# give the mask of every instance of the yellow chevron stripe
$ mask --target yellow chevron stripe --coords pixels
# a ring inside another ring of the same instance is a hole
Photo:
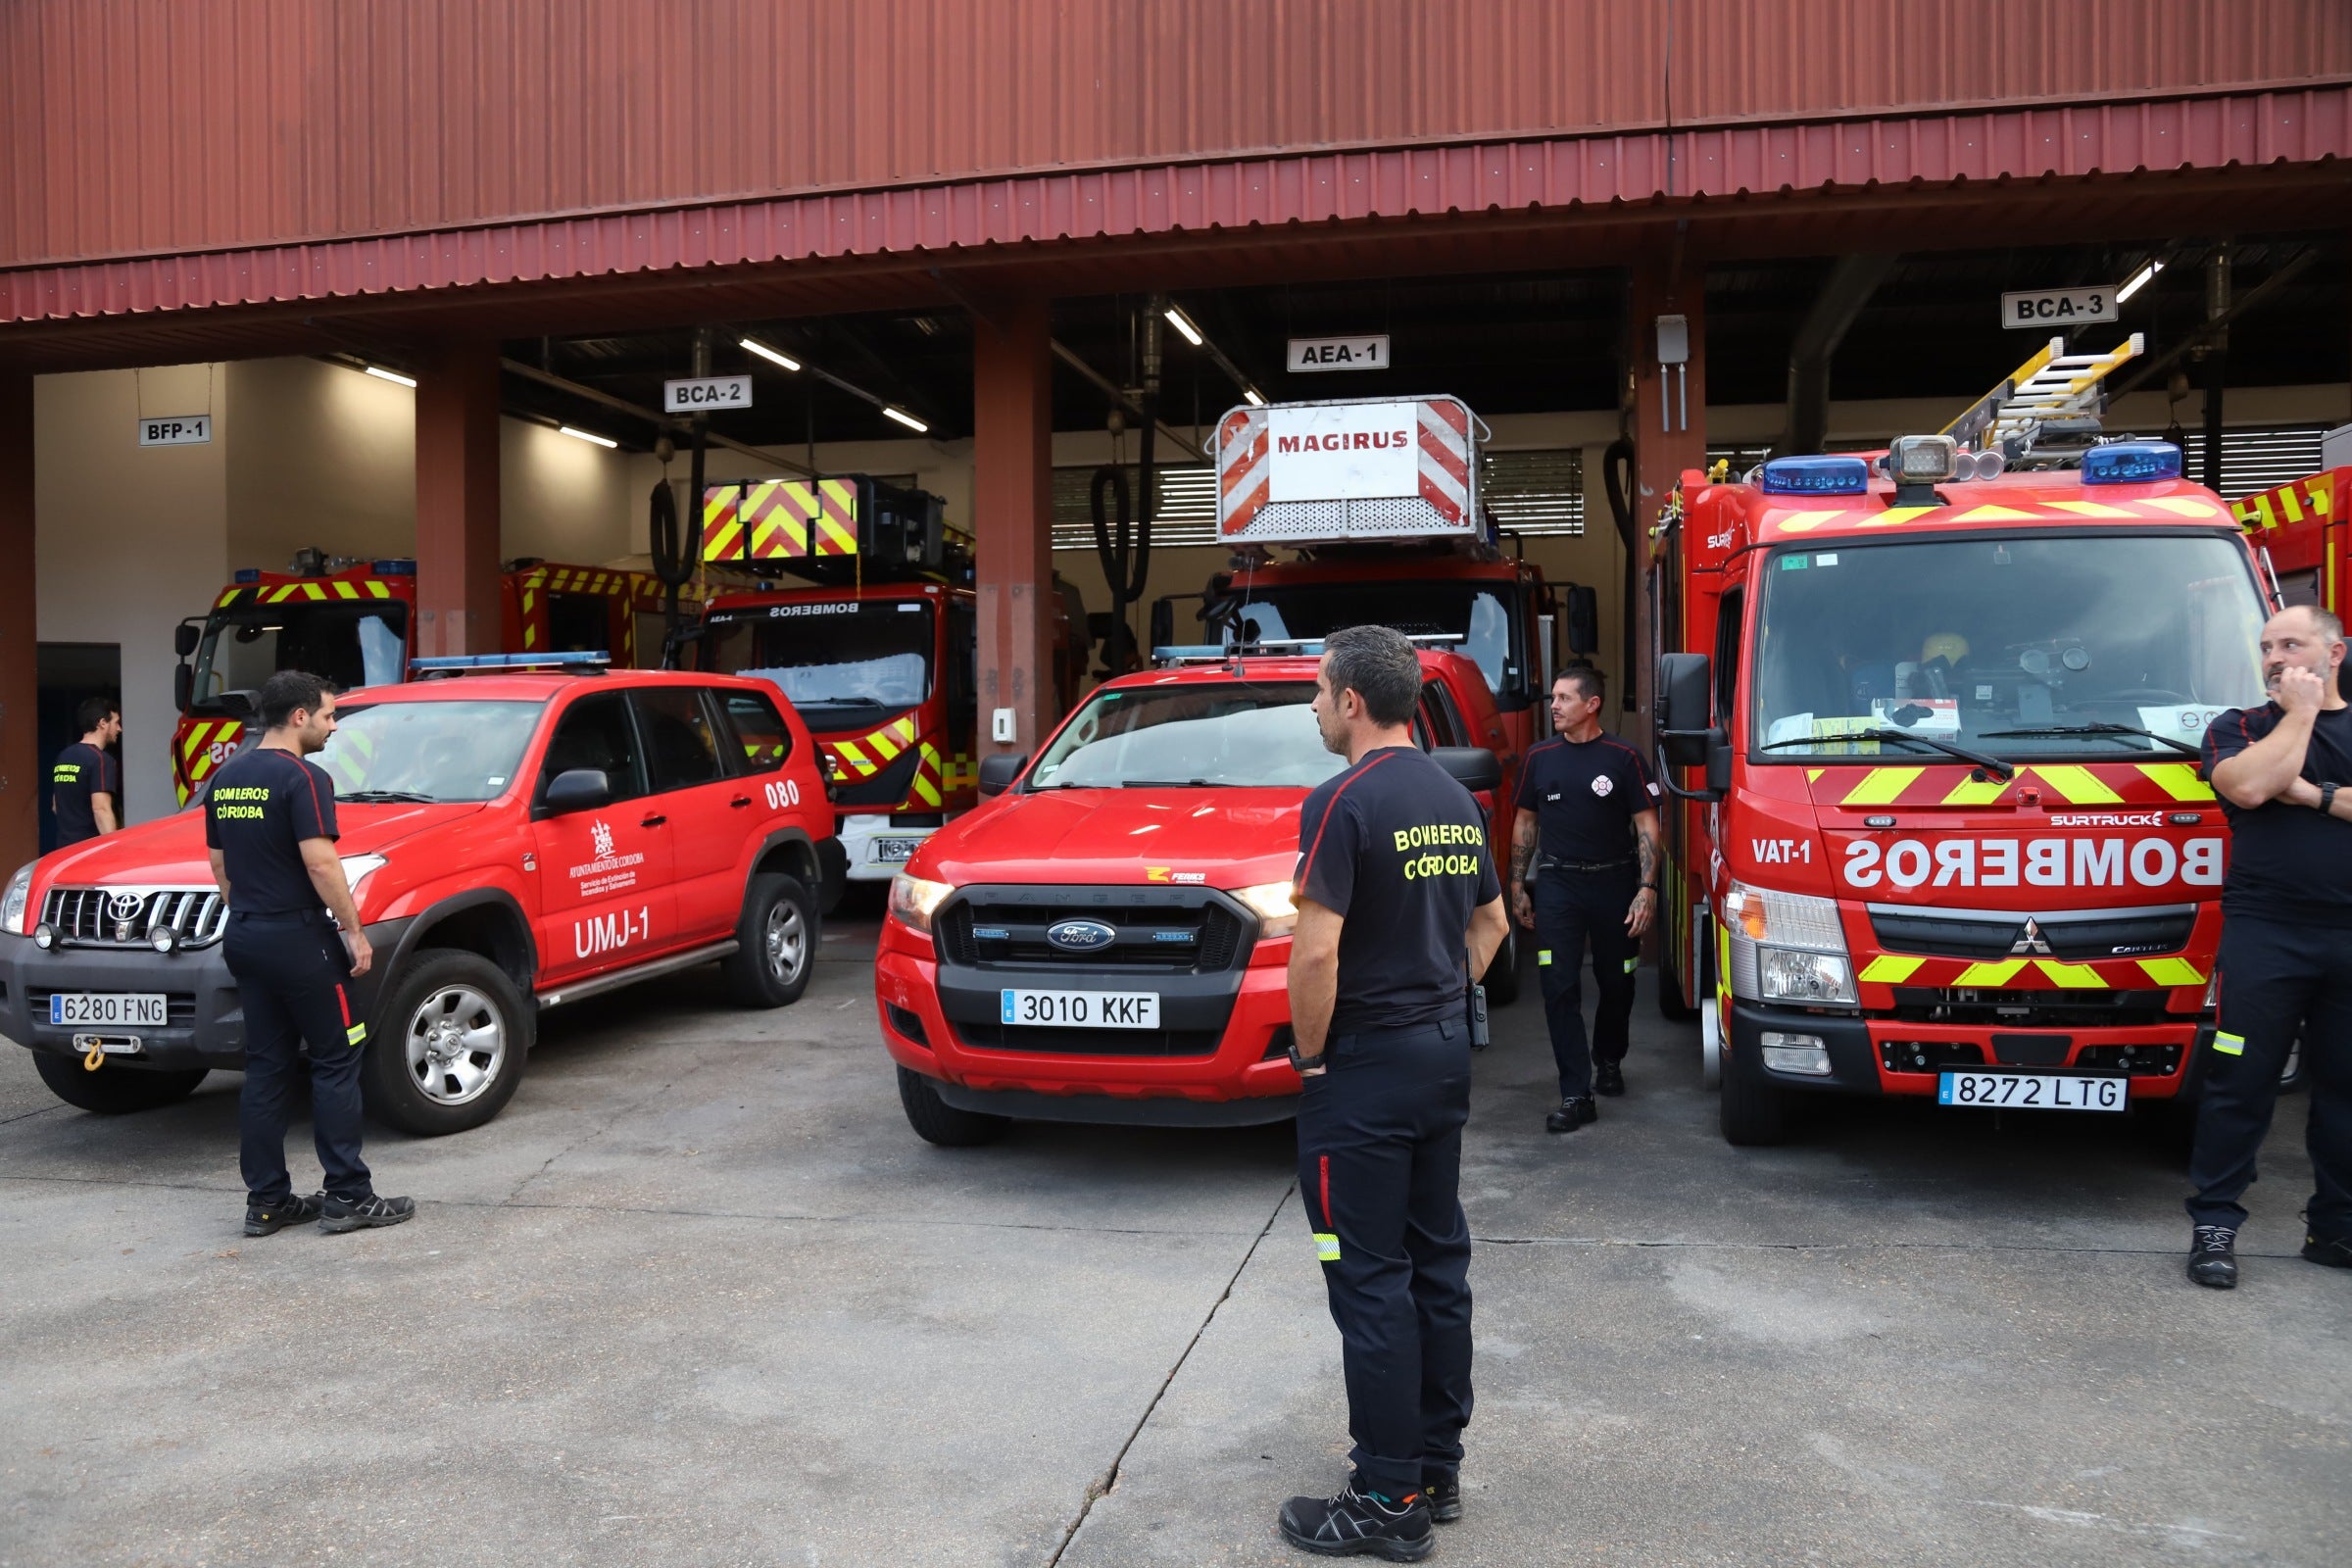
[[[389,599],[392,595],[390,585],[381,581],[371,580],[365,585],[370,597],[381,599]]]
[[[835,743],[834,749],[843,760],[868,773],[875,771],[875,764],[869,761],[854,742],[844,741]]]
[[[2068,804],[2079,806],[2098,806],[2119,804],[2123,797],[2083,766],[2035,764],[2031,770],[2036,778],[2060,794]]]
[[[2139,514],[2107,503],[2091,501],[2053,501],[2043,504],[2052,509],[2064,511],[2075,514],[2099,518],[2132,518]]]
[[[2213,504],[2191,497],[2164,497],[2146,499],[2141,505],[2158,508],[2178,515],[2192,517],[2203,517],[2221,514]]]
[[[1845,515],[1844,510],[1815,510],[1790,514],[1776,519],[1775,526],[1783,532],[1793,533],[1807,532]]]
[[[2212,787],[2198,776],[2198,765],[2186,762],[2136,763],[2138,770],[2165,791],[2173,800],[2180,802],[2210,802],[2217,799]]]
[[[2208,977],[2189,961],[2180,956],[2139,960],[2139,966],[2156,985],[2167,987],[2179,987],[2204,984]]]
[[[2107,984],[2092,965],[2045,959],[2035,961],[2035,966],[2056,986],[2069,989],[2103,988]]]
[[[1954,986],[1995,988],[2005,986],[2025,965],[2026,960],[2021,958],[1994,962],[1971,963],[1953,982]]]
[[[1963,523],[1978,523],[2003,521],[2034,520],[2036,514],[1997,505],[1987,504],[1973,509],[1952,520]]]
[[[1916,972],[1926,961],[1923,957],[1881,955],[1874,957],[1858,976],[1861,981],[1871,983],[1899,984]]]
[[[1904,506],[1887,508],[1874,516],[1866,517],[1861,525],[1875,527],[1898,526],[1933,512],[1944,510],[1938,506]]]
[[[2304,520],[2305,515],[2294,486],[2290,484],[2280,488],[2278,492],[2280,506],[2286,515],[2286,520],[2290,523],[2300,522]]]
[[[904,752],[905,747],[892,739],[887,731],[878,731],[866,738],[865,743],[872,748],[883,762],[894,760]]]
[[[345,581],[338,581],[332,585],[337,598],[354,601],[360,597],[360,591],[357,584]]]
[[[1906,788],[1924,772],[1923,766],[1905,767],[1875,767],[1867,771],[1862,778],[1844,798],[1841,804],[1848,807],[1889,804],[1902,794]]]

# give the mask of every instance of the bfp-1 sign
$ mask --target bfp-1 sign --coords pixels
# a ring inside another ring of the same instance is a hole
[[[753,404],[753,383],[750,374],[664,380],[664,411],[673,414],[689,414],[722,410],[749,409]]]
[[[213,438],[210,415],[191,415],[174,416],[141,417],[137,424],[137,444],[142,447],[198,444],[208,444]]]
[[[2002,325],[2006,328],[2029,328],[2046,331],[2053,327],[2070,327],[2113,322],[2118,317],[2116,290],[2109,286],[2071,290],[2008,292],[2001,295]]]
[[[1286,367],[1292,372],[1324,372],[1348,370],[1383,370],[1391,368],[1390,337],[1386,333],[1368,336],[1289,339]]]

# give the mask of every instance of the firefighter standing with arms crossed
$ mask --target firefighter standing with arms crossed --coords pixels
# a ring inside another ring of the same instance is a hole
[[[398,1224],[415,1214],[412,1199],[376,1197],[363,1157],[359,1074],[367,1033],[351,1003],[348,981],[368,973],[373,957],[338,857],[333,780],[308,757],[323,749],[335,729],[335,698],[326,681],[290,669],[271,675],[259,693],[258,714],[267,732],[258,747],[227,761],[215,775],[204,806],[212,870],[229,909],[222,954],[236,983],[244,1019],[246,1066],[240,1101],[241,1167],[249,1195],[244,1233],[256,1237],[316,1219],[328,1233]],[[289,1096],[304,1043],[308,1045],[317,1152],[324,1174],[324,1190],[316,1196],[296,1197],[283,1153]]]
[[[1656,919],[1660,863],[1656,786],[1637,750],[1601,732],[1598,720],[1606,690],[1602,673],[1588,665],[1571,665],[1555,678],[1549,703],[1555,736],[1531,748],[1520,778],[1512,835],[1511,888],[1514,913],[1522,926],[1535,929],[1545,1015],[1559,1077],[1561,1104],[1545,1118],[1548,1130],[1563,1134],[1597,1119],[1593,1094],[1621,1095],[1641,938]],[[1578,972],[1589,941],[1598,995],[1593,1033],[1589,1043],[1583,1021]]]
[[[1470,1064],[1469,977],[1482,973],[1508,930],[1480,807],[1466,790],[1414,746],[1409,726],[1422,683],[1413,646],[1393,628],[1359,625],[1328,637],[1313,709],[1325,745],[1351,765],[1311,793],[1303,808],[1289,988],[1302,1094],[1297,1120],[1300,1186],[1342,1345],[1354,1476],[1335,1497],[1292,1497],[1278,1517],[1284,1539],[1312,1553],[1418,1560],[1434,1546],[1433,1523],[1459,1518],[1460,1433],[1471,1411],[1470,1239],[1458,1196],[1461,1134],[1468,1114]]]

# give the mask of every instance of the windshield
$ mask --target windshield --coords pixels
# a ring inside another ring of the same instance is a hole
[[[697,664],[713,672],[766,679],[778,687],[819,732],[872,722],[924,702],[930,691],[934,613],[931,604],[919,601],[834,601],[799,603],[713,616]]]
[[[1080,709],[1035,764],[1026,787],[1032,790],[1159,784],[1310,788],[1343,770],[1346,759],[1325,750],[1309,705],[1316,692],[1311,682],[1262,686],[1195,683],[1165,688],[1123,688],[1099,691]]]
[[[1783,551],[1766,564],[1754,653],[1752,747],[1769,759],[1898,754],[1939,760],[1932,748],[1890,740],[1837,740],[1881,726],[2002,756],[2181,754],[2164,739],[2194,748],[2217,712],[2264,700],[2257,648],[2264,612],[2240,546],[2214,536],[2154,537],[2106,535],[1951,539]]]
[[[342,690],[401,682],[408,607],[401,601],[253,604],[216,612],[209,620],[194,664],[194,699],[197,704],[215,703],[227,692],[257,692],[271,674],[283,669],[298,669],[322,676]]]
[[[334,779],[337,800],[390,799],[440,802],[482,802],[499,796],[513,778],[544,705],[538,701],[393,701],[337,710],[337,728],[317,760]]]
[[[1223,643],[1320,639],[1346,626],[1359,624],[1389,625],[1411,635],[1436,634],[1461,637],[1460,644],[1441,644],[1477,662],[1492,690],[1499,695],[1519,672],[1508,667],[1511,644],[1510,616],[1503,598],[1488,587],[1464,583],[1410,581],[1250,588],[1247,604],[1236,590],[1234,618],[1225,623]]]

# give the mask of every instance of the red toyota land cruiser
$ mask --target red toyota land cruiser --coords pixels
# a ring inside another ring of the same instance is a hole
[[[1310,710],[1318,662],[1312,657],[1239,657],[1217,650],[1162,650],[1176,662],[1102,685],[1065,720],[1035,760],[998,756],[980,765],[981,807],[929,837],[894,885],[874,969],[881,1025],[910,1125],[922,1138],[943,1146],[984,1143],[1018,1118],[1174,1126],[1234,1126],[1290,1117],[1300,1085],[1287,1058],[1291,1038],[1287,976],[1299,813],[1308,791],[1346,766],[1324,747]],[[1500,733],[1480,669],[1458,654],[1423,652],[1424,693],[1414,734],[1491,806],[1501,775],[1488,733]],[[1508,951],[1489,970],[1490,987],[1516,982]]]
[[[717,960],[728,995],[745,1005],[781,1006],[806,990],[819,933],[815,891],[834,817],[805,725],[764,681],[604,668],[601,656],[490,656],[474,661],[419,661],[420,682],[348,693],[320,762],[335,780],[341,856],[376,962],[351,989],[369,1028],[364,1086],[370,1111],[393,1126],[422,1135],[459,1131],[488,1121],[515,1092],[542,1009],[662,973]],[[209,869],[202,812],[193,809],[55,853],[16,872],[0,904],[0,1031],[32,1051],[43,1080],[66,1102],[102,1113],[147,1108],[184,1098],[212,1068],[242,1068],[242,1011],[219,946],[227,914]]]

